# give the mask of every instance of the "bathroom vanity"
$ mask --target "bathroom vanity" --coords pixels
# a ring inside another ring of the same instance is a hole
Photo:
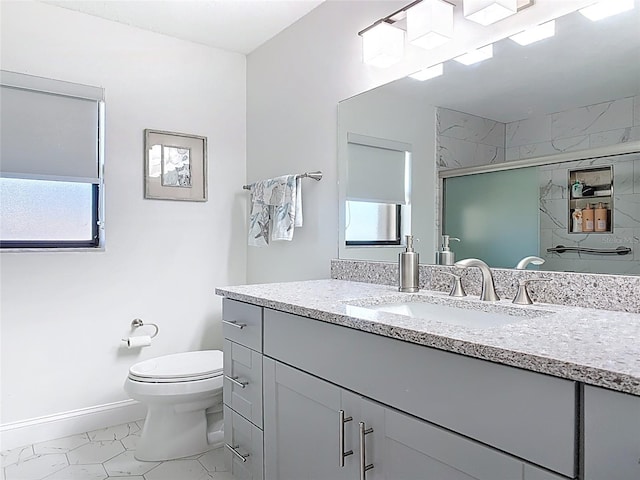
[[[279,480],[316,479],[560,480],[565,478],[591,480],[636,480],[640,475],[640,315],[551,305],[513,306],[509,301],[483,302],[473,298],[457,299],[449,320],[420,318],[376,309],[383,302],[413,301],[435,309],[452,307],[446,294],[428,291],[406,297],[393,287],[336,280],[325,280],[222,288],[225,344],[225,443],[234,478]],[[474,314],[503,320],[473,324]]]

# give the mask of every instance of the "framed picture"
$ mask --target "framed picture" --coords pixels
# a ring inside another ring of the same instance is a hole
[[[196,201],[207,202],[207,141],[206,137],[169,132],[145,129],[144,180],[144,199],[154,199]]]

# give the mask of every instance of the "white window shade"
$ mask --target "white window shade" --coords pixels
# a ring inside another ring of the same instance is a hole
[[[409,167],[406,155],[407,150],[398,150],[372,145],[366,145],[349,141],[348,146],[347,179],[347,200],[358,201],[397,204],[405,204],[407,200],[407,175]]]
[[[98,141],[99,103],[102,99],[102,89],[2,71],[0,88],[0,123],[1,127],[0,150],[0,175],[8,177],[54,179],[99,183],[99,145]]]

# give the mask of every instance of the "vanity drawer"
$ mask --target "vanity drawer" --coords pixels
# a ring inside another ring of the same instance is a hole
[[[262,352],[262,308],[257,306],[224,298],[223,301],[223,333],[225,338],[254,350]]]
[[[575,478],[576,427],[576,386],[574,382],[431,348],[265,308],[264,319],[264,354],[389,406],[436,424],[572,478]]]
[[[263,480],[263,432],[240,415],[232,410],[228,406],[224,406],[224,413],[225,464],[232,474],[234,479],[243,480]]]
[[[229,340],[224,340],[224,384],[223,395],[225,404],[260,428],[262,428],[262,354]]]

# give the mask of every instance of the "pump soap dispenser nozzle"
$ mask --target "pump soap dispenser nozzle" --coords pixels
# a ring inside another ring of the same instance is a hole
[[[406,251],[399,254],[399,291],[412,293],[419,291],[419,254],[413,250],[413,235],[406,235]]]
[[[435,263],[438,265],[454,265],[455,261],[455,253],[452,251],[450,249],[449,243],[451,240],[460,242],[460,239],[455,237],[451,237],[448,235],[442,235],[442,241],[441,250],[437,251],[435,257]]]

